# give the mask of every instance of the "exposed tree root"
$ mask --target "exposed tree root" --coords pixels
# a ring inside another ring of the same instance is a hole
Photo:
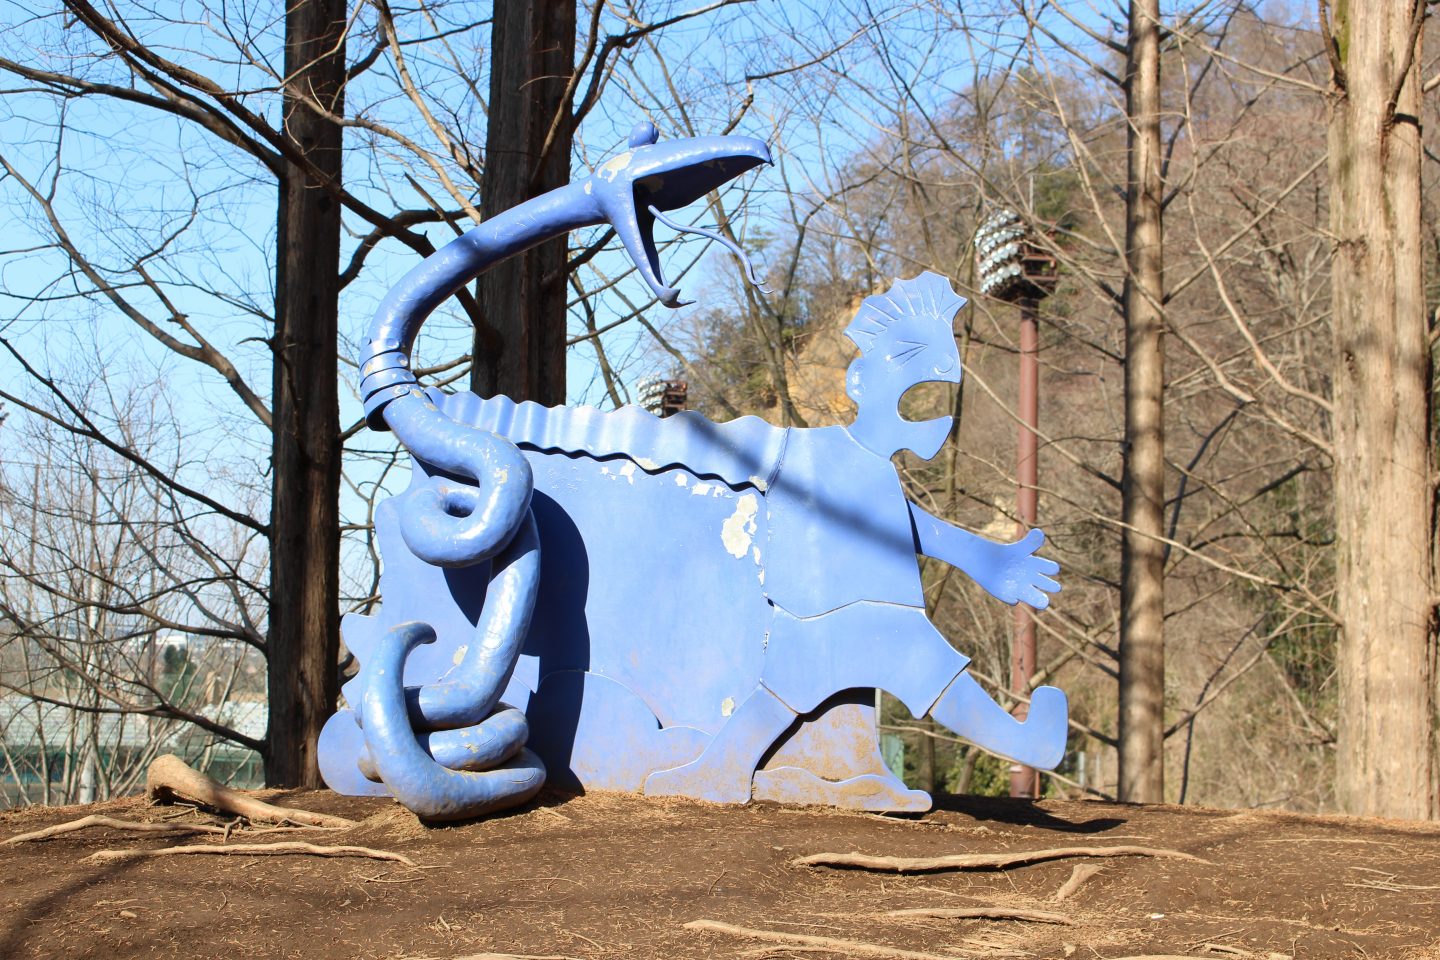
[[[318,827],[343,828],[355,826],[355,822],[344,818],[273,805],[226,787],[187,765],[177,756],[168,753],[152,761],[147,773],[147,795],[154,801],[169,802],[176,798],[245,817],[249,819],[281,823],[288,822]]]
[[[1051,898],[1056,902],[1061,902],[1073,895],[1085,882],[1103,869],[1099,864],[1076,864],[1073,869],[1070,877],[1056,892]]]
[[[359,857],[398,862],[414,867],[414,862],[404,855],[360,846],[322,846],[296,841],[261,844],[193,845],[153,849],[127,849],[98,851],[85,858],[84,862],[101,862],[125,859],[182,855],[277,855],[296,854],[326,857]]]
[[[0,846],[40,840],[93,827],[106,827],[135,832],[164,833],[168,834],[196,832],[224,834],[228,828],[219,826],[200,824],[156,823],[121,820],[97,814],[16,836],[0,841]]]
[[[847,854],[823,853],[797,858],[790,862],[795,866],[820,867],[846,867],[897,873],[931,872],[945,870],[998,870],[1065,858],[1138,856],[1178,859],[1208,864],[1205,860],[1180,851],[1136,846],[1117,846],[1113,847],[1088,847],[1056,848],[1014,853],[986,854],[959,854],[934,857],[909,858],[867,855],[856,852]]]
[[[876,944],[820,936],[796,934],[740,927],[708,919],[699,919],[682,925],[687,930],[722,934],[801,948],[829,950],[840,954],[896,960],[957,960],[956,955],[944,955],[912,951]]]
[[[978,919],[1011,920],[1066,925],[1074,925],[1075,921],[1065,915],[1044,911],[991,907],[951,908],[947,907],[894,909],[872,915],[877,917],[927,919]]]

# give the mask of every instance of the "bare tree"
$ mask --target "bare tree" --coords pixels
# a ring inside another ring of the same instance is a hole
[[[272,336],[272,492],[270,514],[271,581],[267,641],[269,664],[267,782],[282,785],[321,787],[317,752],[319,732],[334,709],[338,694],[339,496],[342,453],[335,365],[340,287],[341,204],[327,187],[342,182],[342,128],[335,118],[344,116],[347,14],[345,0],[308,0],[285,7],[283,133],[298,161],[286,161],[280,179],[275,286],[275,327]]]
[[[1391,0],[1358,10],[1321,0],[1319,10],[1331,75],[1329,132],[1330,224],[1335,245],[1332,284],[1335,347],[1334,416],[1337,611],[1343,623],[1339,653],[1338,792],[1342,808],[1357,813],[1429,819],[1438,813],[1435,765],[1434,474],[1429,445],[1431,339],[1427,330],[1421,228],[1420,52],[1427,5],[1417,0]]]
[[[1165,697],[1164,591],[1165,544],[1164,329],[1163,179],[1162,174],[1159,0],[1131,0],[1125,78],[1127,141],[1124,311],[1125,325],[1125,452],[1123,482],[1120,640],[1119,645],[1119,798],[1131,802],[1164,801],[1164,719]]]
[[[194,509],[162,482],[133,462],[40,416],[28,416],[7,433],[5,470],[0,479],[0,751],[9,802],[72,803],[106,799],[138,790],[150,760],[162,752],[179,752],[224,778],[258,778],[264,721],[265,671],[257,619],[263,613],[265,553],[255,534],[212,511]],[[171,411],[138,393],[121,420],[109,426],[128,435],[135,449],[176,474],[187,470],[163,423]]]
[[[1162,322],[1166,400],[1160,428],[1169,438],[1156,527],[1149,535],[1167,580],[1165,604],[1152,609],[1169,638],[1159,674],[1149,677],[1152,711],[1144,733],[1170,784],[1165,796],[1221,803],[1329,804],[1333,703],[1327,416],[1328,245],[1324,239],[1323,139],[1311,134],[1322,104],[1314,75],[1316,32],[1281,15],[1273,24],[1237,3],[1160,10],[1159,212],[1167,217],[1163,279],[1146,305]],[[1075,755],[1061,776],[1106,793],[1116,793],[1117,700],[1123,542],[1134,527],[1124,519],[1126,288],[1142,289],[1126,256],[1127,161],[1133,126],[1124,100],[1128,25],[1094,20],[1080,4],[1046,4],[1021,17],[1010,4],[966,5],[963,12],[938,4],[866,33],[846,47],[806,105],[806,119],[835,139],[793,178],[821,210],[767,235],[767,253],[788,251],[792,236],[807,243],[792,295],[798,309],[785,358],[793,401],[814,424],[845,418],[845,405],[831,403],[850,354],[831,325],[846,322],[855,296],[923,268],[946,273],[962,292],[972,293],[970,232],[992,204],[1019,210],[1063,266],[1060,287],[1043,313],[1042,524],[1065,571],[1066,590],[1037,622],[1043,648],[1036,682],[1063,681],[1072,694]],[[953,442],[936,464],[903,463],[912,496],[960,522],[1000,533],[1012,524],[1015,324],[1010,310],[975,295],[957,332],[966,369]],[[989,679],[1003,677],[1007,626],[956,578],[927,579],[934,616]],[[706,366],[751,413],[767,397],[747,388],[765,361],[756,336],[742,336],[737,306],[697,355],[728,361]],[[937,779],[995,786],[1001,779],[934,734],[905,721],[905,733],[937,745]],[[912,415],[935,400],[916,395]]]
[[[575,120],[571,101],[580,75],[575,68],[576,0],[541,0],[527,3],[496,3],[493,15],[489,88],[492,108],[486,130],[485,168],[481,182],[481,213],[487,218],[568,182]],[[565,402],[565,374],[568,240],[559,237],[496,266],[479,280],[482,321],[475,326],[471,389],[484,396],[501,395],[553,405]],[[602,4],[595,3],[586,54],[594,55]]]

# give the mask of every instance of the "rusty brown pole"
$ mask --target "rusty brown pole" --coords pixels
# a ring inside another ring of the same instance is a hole
[[[1039,390],[1038,347],[1038,297],[1026,296],[1019,301],[1021,317],[1020,332],[1019,405],[1020,426],[1017,459],[1017,507],[1019,533],[1022,537],[1037,525],[1038,501],[1038,412]],[[1037,654],[1035,624],[1032,612],[1024,603],[1014,606],[1015,634],[1012,650],[1011,678],[1012,690],[1020,697],[1028,698],[1036,666]],[[1040,779],[1038,770],[1014,763],[1010,769],[1010,796],[1016,798],[1037,798],[1040,794]],[[1023,719],[1027,709],[1023,701],[1016,714]]]

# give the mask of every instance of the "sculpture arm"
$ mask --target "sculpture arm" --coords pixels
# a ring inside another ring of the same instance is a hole
[[[504,437],[523,448],[585,455],[599,460],[622,455],[649,472],[680,466],[698,476],[715,478],[733,487],[748,484],[766,490],[779,467],[789,432],[752,416],[718,424],[689,410],[662,419],[634,405],[608,412],[591,407],[544,406],[530,401],[518,403],[504,396],[483,399],[461,393],[449,399],[455,418]]]
[[[1037,527],[1015,543],[999,543],[958,528],[910,502],[909,506],[917,553],[938,559],[961,570],[998,599],[1012,605],[1022,600],[1038,610],[1049,606],[1049,593],[1060,590],[1060,584],[1051,577],[1059,571],[1058,563],[1034,554],[1044,542],[1044,534]]]

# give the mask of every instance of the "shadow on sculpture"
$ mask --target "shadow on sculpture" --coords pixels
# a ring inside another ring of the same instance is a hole
[[[778,428],[751,416],[720,425],[691,412],[661,420],[633,406],[612,413],[420,390],[409,368],[409,350],[429,311],[497,260],[580,226],[609,222],[659,301],[676,307],[680,296],[663,278],[650,231],[664,216],[770,158],[763,142],[736,136],[657,142],[653,125],[640,124],[627,150],[587,178],[524,204],[475,228],[411,270],[381,306],[360,361],[369,424],[393,430],[414,458],[411,487],[376,510],[384,602],[378,616],[347,616],[343,636],[363,668],[344,690],[349,705],[327,723],[319,748],[324,778],[339,793],[392,795],[425,819],[457,819],[524,802],[549,778],[555,785],[689,796],[734,804],[759,799],[883,810],[928,810],[929,795],[909,789],[886,769],[878,751],[873,691],[877,687],[977,744],[1032,766],[1051,769],[1063,756],[1067,733],[1066,698],[1055,688],[1036,689],[1023,724],[1009,715],[965,672],[968,663],[926,618],[917,553],[955,565],[1003,602],[1047,606],[1057,565],[1034,554],[1044,539],[1038,530],[1010,545],[959,530],[907,500],[891,458],[900,449],[933,458],[949,434],[950,417],[914,423],[898,415],[899,398],[915,384],[961,379],[951,322],[964,303],[940,276],[926,274],[866,299],[846,333],[862,351],[846,375],[858,417],[848,427]]]

